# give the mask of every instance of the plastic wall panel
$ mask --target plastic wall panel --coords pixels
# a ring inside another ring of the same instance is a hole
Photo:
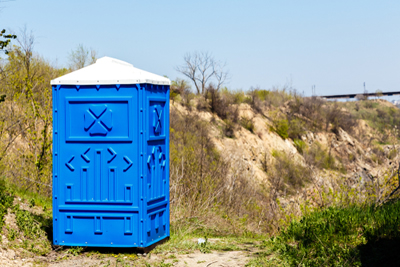
[[[145,102],[147,110],[146,117],[146,143],[147,147],[146,152],[146,199],[146,218],[145,241],[149,244],[156,242],[169,234],[169,144],[169,92],[167,86],[153,85],[147,85],[146,88]]]
[[[169,86],[138,84],[137,85],[53,86],[53,208],[54,244],[73,246],[100,246],[145,247],[169,236]]]

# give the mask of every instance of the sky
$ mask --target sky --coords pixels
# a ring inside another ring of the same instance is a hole
[[[131,0],[59,0],[55,1],[31,0],[0,1],[0,27],[18,32],[25,27],[35,35],[35,51],[58,67],[68,66],[68,54],[80,44],[95,49],[100,57],[108,56],[132,63],[135,67],[161,75],[167,75],[170,79],[185,78],[175,68],[183,63],[184,54],[199,51],[210,52],[215,59],[225,63],[230,75],[227,87],[232,90],[248,90],[251,86],[266,89],[288,85],[306,95],[311,95],[313,84],[317,95],[363,92],[364,81],[368,92],[400,90],[400,1],[344,0],[249,0],[245,1],[229,0],[204,0],[200,1],[166,0],[141,1]]]

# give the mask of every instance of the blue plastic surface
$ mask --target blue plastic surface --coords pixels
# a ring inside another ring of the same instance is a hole
[[[147,247],[169,236],[169,85],[134,84],[132,85],[97,85],[87,86],[61,85],[53,86],[53,241],[54,245],[111,247]]]

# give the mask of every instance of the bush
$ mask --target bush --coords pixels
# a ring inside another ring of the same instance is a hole
[[[354,118],[366,120],[371,127],[379,131],[380,134],[394,136],[398,138],[400,137],[400,131],[397,130],[397,128],[400,124],[400,109],[393,107],[389,107],[385,105],[381,105],[379,102],[369,101],[365,101],[363,105],[354,102],[340,103],[343,106],[350,111]],[[387,142],[388,136],[376,136],[382,139],[381,142]]]
[[[4,223],[4,217],[7,213],[8,207],[9,209],[12,205],[14,198],[13,194],[9,192],[9,191],[6,186],[5,181],[2,179],[0,179],[0,233],[1,233]]]
[[[304,158],[309,165],[311,165],[315,166],[319,168],[330,169],[338,169],[335,163],[335,160],[333,156],[324,149],[320,143],[316,142],[314,142],[310,147],[309,149],[305,150],[303,154]]]
[[[297,118],[293,118],[295,119],[288,120],[288,134],[289,138],[294,139],[302,138],[300,137],[305,133],[303,121]]]
[[[310,130],[315,131],[321,130],[324,119],[323,113],[322,111],[325,101],[317,97],[308,97],[304,98],[297,96],[288,103],[289,109],[287,117],[291,120],[295,118],[300,119],[298,118],[303,118],[302,127]]]
[[[331,130],[336,134],[338,134],[340,128],[347,132],[352,133],[355,125],[357,124],[357,121],[355,117],[351,114],[347,112],[344,112],[340,107],[337,102],[334,103],[326,106],[325,109],[325,115],[326,119],[325,124],[325,130],[327,131],[330,124],[331,126]]]
[[[270,127],[270,130],[276,132],[281,138],[286,139],[289,137],[288,131],[289,129],[289,124],[287,119],[279,117],[273,119],[273,126]]]
[[[182,227],[189,228],[190,230],[197,229],[201,232],[206,231],[203,229],[209,227],[218,233],[229,231],[235,234],[257,225],[251,230],[269,227],[269,223],[258,224],[262,217],[265,222],[266,219],[259,210],[268,210],[265,193],[255,185],[253,180],[249,179],[250,172],[247,165],[241,159],[233,158],[231,153],[225,153],[226,157],[222,157],[216,149],[210,136],[209,124],[197,117],[189,114],[179,114],[175,111],[171,111],[170,122],[171,131],[170,140],[170,185],[171,213],[172,223],[171,230],[176,229],[180,231]],[[240,218],[246,215],[248,216],[248,224],[240,226]],[[230,127],[237,127],[232,121],[225,120],[226,130]],[[234,133],[233,129],[230,134]]]
[[[172,81],[171,83],[170,90],[170,97],[173,101],[173,102],[181,100],[182,101],[184,105],[191,101],[189,96],[191,92],[191,88],[187,81],[182,79],[177,78],[177,79]]]
[[[293,139],[294,145],[299,153],[302,154],[303,154],[303,153],[307,147],[307,144],[302,140],[298,139],[294,139],[294,141]]]
[[[382,147],[378,145],[373,145],[371,152],[372,153],[370,157],[371,161],[375,163],[382,164],[384,159],[386,158],[385,152],[384,151]]]
[[[240,120],[240,123],[242,127],[248,130],[253,133],[254,133],[255,128],[254,124],[253,119],[250,119],[246,117],[242,117]]]
[[[226,137],[233,138],[235,137],[236,124],[233,121],[229,120],[224,120],[223,133]]]
[[[388,154],[388,158],[391,160],[395,158],[398,154],[399,151],[395,148],[391,150],[390,151]]]
[[[258,98],[262,101],[265,101],[268,97],[270,93],[270,91],[266,90],[256,90],[256,94]]]
[[[273,190],[281,191],[285,190],[290,192],[291,194],[303,186],[305,182],[310,181],[311,175],[311,171],[293,158],[288,155],[284,152],[280,152],[274,151],[272,154],[275,159],[273,164],[273,168],[269,171],[270,180]]]
[[[26,210],[22,210],[17,205],[12,208],[16,217],[16,223],[21,232],[23,233],[25,238],[24,242],[25,246],[24,248],[30,251],[39,255],[44,255],[51,251],[51,244],[48,239],[48,235],[51,230],[52,228],[51,222],[52,222],[51,218],[47,219],[37,215],[35,215]],[[49,229],[50,231],[45,231]]]
[[[220,92],[211,85],[206,90],[205,100],[206,102],[205,104],[209,110],[223,120],[230,120],[236,124],[239,120],[239,116],[238,107],[233,106],[234,99],[230,93],[226,90],[222,90],[222,92]]]
[[[289,266],[397,266],[400,257],[397,252],[400,248],[400,202],[398,201],[393,203],[388,203],[380,207],[372,205],[362,206],[352,206],[344,208],[338,207],[331,207],[320,211],[316,211],[304,216],[299,220],[294,221],[276,237],[269,240],[273,251],[279,254],[280,259]]]

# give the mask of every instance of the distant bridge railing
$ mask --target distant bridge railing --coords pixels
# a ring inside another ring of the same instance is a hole
[[[356,98],[357,96],[366,97],[374,97],[389,96],[400,95],[400,91],[395,91],[393,92],[382,92],[370,93],[352,94],[346,94],[328,95],[320,96],[321,98],[332,99],[354,98]]]

